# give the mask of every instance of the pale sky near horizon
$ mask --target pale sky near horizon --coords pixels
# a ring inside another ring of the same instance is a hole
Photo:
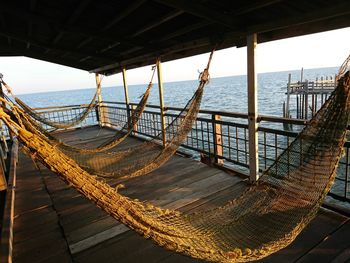
[[[302,68],[314,68],[340,66],[350,53],[350,27],[348,28],[281,40],[260,44],[257,48],[257,73],[293,70]],[[4,73],[4,79],[12,88],[15,94],[31,93],[36,92],[91,88],[95,86],[94,74],[68,67],[24,57],[0,57],[0,73]],[[217,51],[214,55],[210,70],[211,78],[246,74],[246,48],[229,48],[224,50]],[[207,62],[208,54],[200,55],[168,62],[162,63],[163,78],[164,82],[188,80],[197,78],[199,70],[203,70]],[[127,71],[128,85],[136,84],[148,83],[151,76],[151,66],[139,68]],[[120,73],[103,79],[102,86],[122,86],[122,78]]]

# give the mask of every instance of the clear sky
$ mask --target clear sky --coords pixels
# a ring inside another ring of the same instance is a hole
[[[257,72],[269,72],[289,70],[304,68],[314,68],[340,66],[341,64],[350,53],[350,28],[337,30],[265,43],[258,45],[257,52]],[[13,89],[16,94],[73,89],[90,88],[95,86],[94,74],[72,68],[28,58],[22,57],[0,57],[0,72],[4,74],[4,79]],[[211,77],[219,77],[246,74],[246,48],[231,48],[215,52],[210,71]],[[203,69],[207,62],[208,54],[200,55],[164,63],[162,67],[163,71],[163,82],[197,79],[198,71]],[[128,85],[135,84],[148,83],[151,73],[151,66],[141,68],[127,71]],[[120,73],[116,75],[105,77],[103,81],[103,86],[113,86],[122,85],[122,78]]]

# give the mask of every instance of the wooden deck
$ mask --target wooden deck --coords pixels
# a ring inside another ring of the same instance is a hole
[[[137,234],[118,222],[81,196],[76,191],[65,184],[51,172],[42,167],[41,172],[37,171],[29,158],[20,153],[18,168],[15,204],[13,262],[42,262],[99,262],[195,262],[196,260],[173,253],[157,246],[151,240],[145,240]],[[180,210],[186,213],[207,209],[223,204],[241,193],[248,186],[241,178],[229,175],[224,172],[188,158],[174,156],[171,160],[159,169],[147,175],[122,182],[127,187],[120,191],[126,195],[131,197],[149,201],[160,206]],[[328,210],[322,209],[311,223],[290,246],[271,256],[266,258],[260,262],[350,262],[350,223],[349,218]],[[100,131],[95,127],[60,134],[66,141],[93,144],[109,135],[112,131],[105,129]],[[120,147],[126,147],[140,142],[136,139],[129,138]],[[110,185],[115,185],[117,181],[109,180]]]

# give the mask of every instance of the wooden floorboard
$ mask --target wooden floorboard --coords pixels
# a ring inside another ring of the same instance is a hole
[[[18,187],[16,194],[14,236],[14,262],[99,262],[200,262],[197,260],[168,251],[141,237],[118,222],[84,198],[55,175],[41,165],[42,172],[36,171],[31,160],[21,155],[17,179]],[[126,180],[110,179],[106,180],[112,187],[122,183],[126,188],[117,190],[127,196],[152,203],[159,206],[179,210],[185,213],[190,213],[209,210],[225,203],[241,194],[248,186],[247,182],[224,172],[188,158],[175,156],[163,166],[147,175]],[[263,262],[337,262],[344,262],[350,259],[350,228],[348,218],[327,210],[322,210],[310,224],[290,246],[260,261]],[[61,139],[70,143],[90,147],[98,145],[105,141],[113,135],[112,130],[94,127],[83,129],[71,130],[60,134]],[[129,138],[120,145],[120,150],[140,144],[140,140]]]
[[[18,177],[16,189],[14,224],[14,237],[13,262],[62,262],[61,259],[65,259],[67,263],[71,261],[71,257],[66,239],[59,223],[59,219],[40,173],[35,169],[31,160],[21,153],[18,165]]]

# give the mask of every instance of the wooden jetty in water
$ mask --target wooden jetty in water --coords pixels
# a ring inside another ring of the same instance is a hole
[[[283,106],[283,117],[291,117],[291,110],[295,113],[295,118],[300,119],[308,119],[314,116],[315,114],[321,107],[336,87],[337,83],[335,76],[318,77],[314,80],[304,80],[301,76],[301,80],[296,82],[291,82],[291,74],[289,74],[288,79],[286,95],[287,96],[286,101]],[[295,108],[293,111],[290,107],[291,103],[291,97],[295,97]]]
[[[137,123],[133,123],[129,137],[119,146],[121,150],[139,145],[160,135],[158,149],[167,148],[167,138],[175,133],[177,128],[169,129],[165,128],[184,110],[164,105],[161,63],[224,48],[247,46],[248,113],[199,110],[199,115],[177,153],[164,165],[148,174],[135,178],[106,180],[107,185],[118,188],[116,192],[141,205],[148,201],[166,209],[176,209],[186,214],[202,211],[209,211],[244,193],[254,185],[263,171],[279,160],[279,155],[284,152],[295,154],[296,150],[286,151],[298,133],[281,129],[284,124],[307,125],[304,118],[309,116],[309,105],[313,114],[331,89],[325,81],[289,83],[288,96],[296,95],[299,107],[297,119],[260,115],[257,106],[257,91],[255,62],[256,48],[259,43],[346,27],[350,26],[350,3],[344,0],[328,1],[318,0],[306,1],[240,1],[236,2],[152,0],[114,1],[101,2],[93,1],[14,1],[1,3],[0,56],[26,56],[95,73],[97,87],[101,86],[100,75],[123,74],[125,102],[104,101],[99,90],[96,102],[82,121],[71,129],[58,129],[54,135],[72,145],[96,146],[127,124],[139,105],[128,100],[127,70],[156,63],[160,105],[148,105]],[[2,207],[0,262],[191,262],[198,261],[156,246],[152,241],[144,239],[81,195],[46,168],[34,162],[26,155],[29,149],[19,146],[14,131],[6,130],[5,136],[1,136],[0,163],[1,209]],[[345,155],[340,162],[335,184],[315,218],[289,246],[261,260],[263,262],[345,262],[350,260],[349,251],[350,220],[347,208],[350,202],[349,181],[349,141],[343,145]],[[59,107],[34,109],[39,115],[63,124],[69,118],[73,119],[86,109],[87,105],[70,105]],[[288,164],[282,167],[274,166],[273,173],[278,174],[296,168]],[[262,235],[269,230],[267,225],[255,230]],[[230,255],[249,254],[250,249]],[[3,101],[2,118],[8,106]],[[272,188],[265,198],[275,195]],[[2,83],[0,97],[5,97]],[[192,252],[189,245],[183,252]],[[200,156],[208,165],[199,162]]]

